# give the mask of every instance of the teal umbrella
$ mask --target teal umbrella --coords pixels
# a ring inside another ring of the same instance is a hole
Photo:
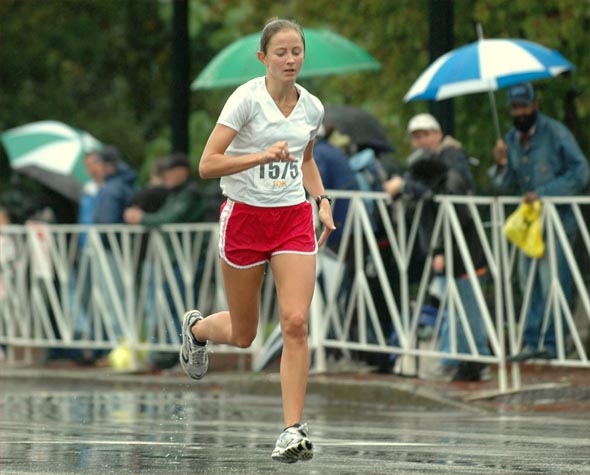
[[[306,78],[320,76],[348,74],[354,72],[379,70],[382,65],[364,49],[340,35],[328,30],[304,29],[306,45],[305,62],[298,78]],[[193,90],[200,89],[207,89],[239,85],[255,77],[265,75],[265,69],[256,56],[259,46],[260,33],[256,33],[242,38],[232,43],[219,52],[207,65],[193,82],[191,86]]]
[[[82,187],[89,179],[83,161],[84,157],[88,152],[101,149],[102,145],[96,138],[84,131],[56,121],[39,121],[7,130],[0,134],[0,139],[7,153],[10,165],[15,171],[31,177],[52,189],[76,201],[80,199]]]

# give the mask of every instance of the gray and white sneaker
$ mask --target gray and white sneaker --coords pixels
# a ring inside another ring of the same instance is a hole
[[[294,463],[298,461],[306,461],[312,459],[313,455],[313,445],[308,436],[308,431],[307,424],[301,424],[288,427],[281,433],[277,441],[274,449],[272,453],[272,459],[284,463]]]
[[[207,343],[201,343],[196,340],[191,330],[192,326],[198,321],[204,318],[198,310],[191,310],[186,312],[183,318],[182,331],[182,345],[180,349],[179,359],[182,367],[186,374],[193,379],[199,380],[205,375],[208,369],[208,360]]]

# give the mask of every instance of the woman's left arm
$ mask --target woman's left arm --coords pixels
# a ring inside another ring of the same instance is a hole
[[[313,140],[307,146],[304,152],[302,165],[303,181],[304,187],[314,200],[319,196],[325,194],[325,190],[321,178],[320,174],[313,156]],[[320,246],[326,241],[328,237],[336,228],[333,219],[331,205],[327,199],[320,202],[318,214],[320,220],[324,226],[324,228],[318,240],[318,246]]]

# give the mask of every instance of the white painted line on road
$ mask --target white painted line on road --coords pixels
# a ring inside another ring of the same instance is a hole
[[[118,440],[114,441],[98,440],[42,440],[34,439],[32,440],[10,441],[2,441],[3,446],[4,445],[34,444],[57,445],[124,445],[131,446],[135,445],[150,446],[188,446],[189,444],[182,442],[168,442],[146,441],[124,441]],[[190,443],[190,447],[193,448],[199,444]]]
[[[124,445],[131,446],[135,445],[148,446],[185,446],[189,445],[193,448],[199,445],[193,443],[189,444],[182,442],[135,441],[123,441],[119,440],[115,441],[99,440],[82,440],[78,439],[69,441],[67,440],[41,440],[35,439],[33,440],[1,441],[3,444],[10,445],[28,444],[65,445],[71,444],[80,445]],[[350,441],[322,440],[314,439],[314,443],[319,446],[332,446],[336,447],[340,446],[371,447],[425,447],[440,446],[444,444],[401,442],[373,441]]]
[[[376,441],[336,441],[330,440],[328,441],[314,438],[313,441],[315,445],[322,446],[365,446],[369,447],[373,446],[398,447],[416,447],[438,446],[443,444],[418,443],[406,442],[398,442]]]

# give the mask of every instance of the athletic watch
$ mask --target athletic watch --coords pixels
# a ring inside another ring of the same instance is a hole
[[[330,205],[332,205],[332,198],[328,195],[320,195],[316,197],[316,203],[319,209],[322,200],[325,199],[329,202]]]

